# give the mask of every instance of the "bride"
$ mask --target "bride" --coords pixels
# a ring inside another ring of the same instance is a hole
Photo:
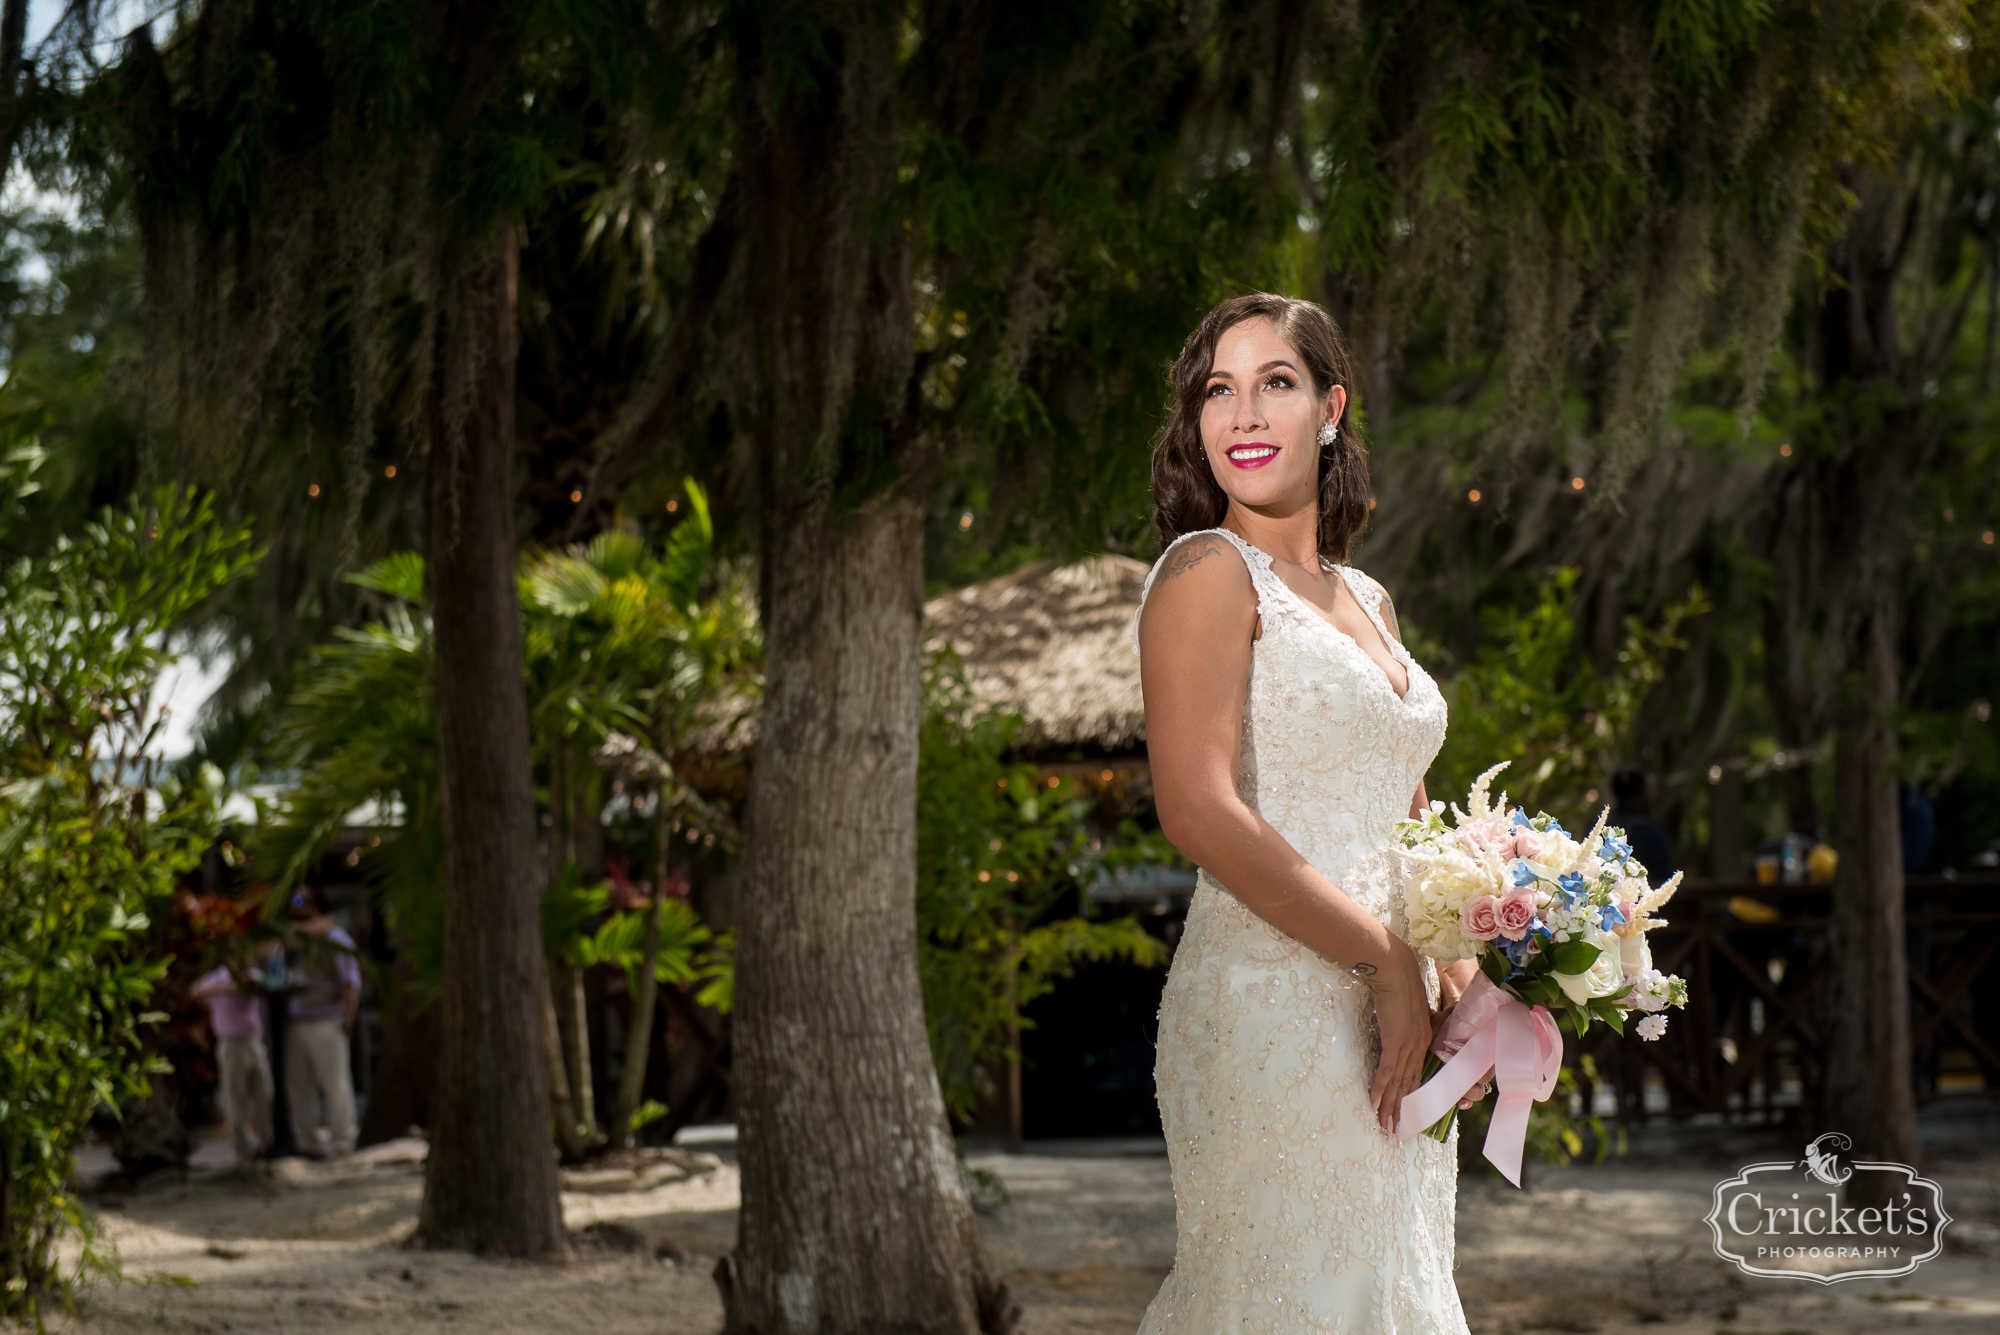
[[[1465,1332],[1453,1274],[1456,1143],[1393,1136],[1401,1099],[1417,1085],[1434,1030],[1471,976],[1470,960],[1440,971],[1406,944],[1392,826],[1427,803],[1422,780],[1446,733],[1446,708],[1437,688],[1402,645],[1393,608],[1379,584],[1345,562],[1369,508],[1366,457],[1349,421],[1348,358],[1332,319],[1311,303],[1260,293],[1223,302],[1191,334],[1172,373],[1176,404],[1153,455],[1156,518],[1166,549],[1148,579],[1136,629],[1158,814],[1166,835],[1203,870],[1161,1004],[1156,1077],[1177,1202],[1177,1263],[1146,1315],[1141,1335],[1211,1335],[1215,1332]]]

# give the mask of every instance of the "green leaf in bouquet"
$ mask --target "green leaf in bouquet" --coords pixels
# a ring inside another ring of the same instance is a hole
[[[1595,962],[1601,952],[1599,947],[1579,938],[1555,945],[1548,955],[1555,972],[1569,974],[1585,973]]]
[[[1587,1036],[1591,1018],[1589,1012],[1580,1006],[1574,1004],[1570,1005],[1570,1014],[1574,1029],[1580,1039]]]
[[[1592,1014],[1606,1022],[1614,1032],[1622,1037],[1624,1033],[1624,1019],[1622,1010],[1605,998],[1595,998],[1590,1007]]]
[[[1489,980],[1498,985],[1504,985],[1509,969],[1506,959],[1499,950],[1489,948],[1481,953],[1478,958],[1479,967]]]

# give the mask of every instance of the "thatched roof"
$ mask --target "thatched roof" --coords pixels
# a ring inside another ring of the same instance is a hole
[[[1114,754],[1143,744],[1144,718],[1138,659],[1131,649],[1129,634],[1149,567],[1125,556],[1099,555],[1067,565],[1045,562],[932,599],[926,604],[927,648],[934,651],[949,642],[963,660],[976,699],[1019,712],[1025,720],[1016,744],[1030,751],[1081,749]]]
[[[1017,712],[1024,718],[1015,745],[1029,752],[1081,751],[1101,756],[1138,749],[1143,744],[1144,724],[1138,657],[1131,651],[1130,632],[1149,567],[1128,557],[1101,554],[1066,566],[1047,561],[931,599],[925,606],[927,651],[934,652],[949,643],[964,663],[968,685],[976,700]],[[758,723],[754,699],[738,696],[721,705],[698,727],[674,765],[702,789],[709,771],[755,749]]]

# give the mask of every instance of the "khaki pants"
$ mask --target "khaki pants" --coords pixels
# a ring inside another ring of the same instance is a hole
[[[286,1089],[294,1138],[301,1150],[311,1154],[320,1148],[318,1098],[323,1098],[331,1151],[339,1154],[354,1150],[356,1134],[348,1038],[339,1018],[322,1020],[289,1023],[285,1035]]]
[[[257,1036],[219,1038],[217,1048],[221,1096],[238,1162],[248,1162],[271,1143],[274,1087],[263,1037]]]

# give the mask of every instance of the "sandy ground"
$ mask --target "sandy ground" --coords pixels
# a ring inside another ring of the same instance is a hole
[[[57,1329],[92,1335],[132,1332],[534,1332],[538,1335],[715,1335],[722,1315],[709,1270],[733,1241],[738,1178],[725,1153],[643,1189],[606,1191],[607,1182],[576,1181],[563,1198],[567,1223],[589,1241],[568,1264],[506,1264],[404,1249],[418,1207],[419,1168],[392,1161],[318,1165],[287,1161],[261,1177],[203,1169],[100,1202],[130,1273],[186,1276],[194,1285],[95,1288]],[[1719,1173],[1712,1152],[1654,1155],[1597,1169],[1537,1170],[1524,1193],[1496,1181],[1467,1179],[1459,1204],[1459,1283],[1473,1331],[1485,1335],[1541,1330],[1606,1335],[1873,1335],[1888,1331],[1959,1335],[2000,1331],[2000,1162],[1965,1156],[1934,1168],[1966,1240],[1904,1280],[1821,1286],[1744,1276],[1713,1255],[1703,1221]],[[989,1247],[1025,1307],[1023,1335],[1132,1332],[1172,1259],[1173,1219],[1166,1160],[1158,1152],[1084,1155],[1080,1145],[1021,1156],[975,1155],[968,1161],[1005,1181],[1007,1201],[989,1197],[981,1215]],[[1571,1258],[1600,1252],[1611,1242],[1609,1258],[1582,1264]]]

